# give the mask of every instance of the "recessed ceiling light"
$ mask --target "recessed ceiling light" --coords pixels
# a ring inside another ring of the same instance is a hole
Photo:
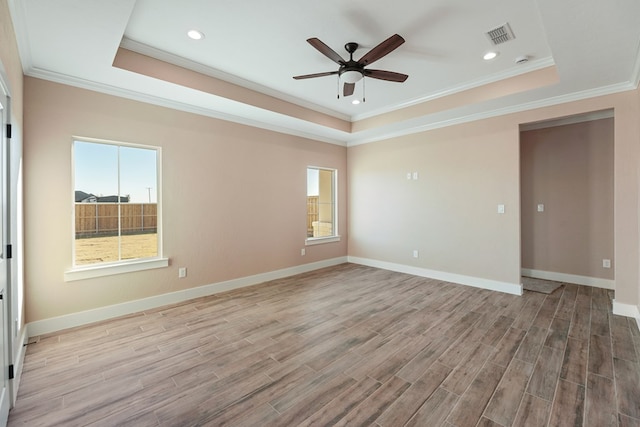
[[[352,101],[353,106],[354,105],[356,105],[360,104],[360,100],[356,99]]]
[[[204,38],[204,33],[198,30],[192,29],[187,32],[188,37],[194,40],[200,40]]]
[[[484,60],[491,60],[497,57],[498,53],[496,52],[490,51],[492,52],[487,52],[483,57]]]

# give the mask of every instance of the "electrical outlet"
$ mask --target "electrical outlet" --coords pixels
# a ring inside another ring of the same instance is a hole
[[[412,179],[412,175],[411,172],[407,172],[406,176],[407,180],[411,180]]]
[[[418,258],[419,256],[419,251],[417,250],[413,250],[413,256],[414,258]]]
[[[180,267],[178,270],[178,277],[181,278],[185,278],[187,275],[187,271],[186,267]]]
[[[306,249],[304,248],[302,248],[300,252],[301,256],[305,256],[306,254]]]
[[[412,176],[413,178],[413,180],[418,180],[419,177],[418,172],[413,172]]]
[[[602,264],[604,269],[605,268],[611,268],[611,260],[609,259],[603,259]]]
[[[497,207],[497,213],[502,214],[506,213],[505,212],[505,205],[503,204],[499,204]]]
[[[537,207],[537,212],[544,212],[544,204],[538,204]]]

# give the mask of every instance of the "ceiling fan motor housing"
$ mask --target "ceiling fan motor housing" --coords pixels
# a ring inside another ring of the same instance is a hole
[[[350,55],[350,59],[341,66],[339,70],[339,74],[340,78],[343,82],[352,84],[357,82],[364,77],[364,67],[360,64],[353,60],[353,54],[359,47],[358,43],[350,42],[345,44],[345,49]]]

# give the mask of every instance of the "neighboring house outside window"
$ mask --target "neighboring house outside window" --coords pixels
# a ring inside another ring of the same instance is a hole
[[[145,146],[81,138],[76,138],[73,145],[74,209],[73,227],[74,237],[72,269],[65,274],[66,280],[70,280],[168,266],[168,260],[162,258],[160,184],[161,151],[159,147]]]
[[[76,190],[75,193],[75,202],[78,203],[95,203],[97,202],[97,198],[95,195],[86,193],[85,192]]]
[[[340,238],[337,227],[337,170],[328,168],[316,167],[308,166],[307,171],[307,244],[312,244],[323,243],[331,241],[338,241]]]

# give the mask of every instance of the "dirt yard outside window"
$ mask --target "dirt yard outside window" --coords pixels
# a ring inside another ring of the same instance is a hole
[[[118,261],[118,236],[110,237],[95,237],[75,239],[75,251],[76,265],[85,265],[97,263]],[[153,257],[158,255],[157,235],[155,232],[146,234],[124,235],[120,237],[121,241],[121,260]]]

